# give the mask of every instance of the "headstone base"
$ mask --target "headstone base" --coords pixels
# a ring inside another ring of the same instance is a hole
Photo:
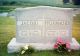
[[[16,38],[13,38],[10,42],[7,47],[8,47],[8,53],[18,52],[22,46],[26,45],[27,44],[32,45],[35,49],[40,50],[49,50],[53,48],[54,44],[55,43],[50,44],[52,43],[45,43],[47,44],[43,43],[22,43],[16,42]],[[79,50],[80,45],[79,44],[74,37],[73,39],[72,37],[72,41],[71,44],[70,42],[71,46],[70,48],[75,50]]]

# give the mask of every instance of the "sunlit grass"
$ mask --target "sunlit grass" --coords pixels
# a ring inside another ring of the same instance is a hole
[[[80,14],[79,14],[75,17],[74,17],[72,29],[72,33],[73,37],[75,37],[80,43]]]
[[[10,41],[11,38],[15,36],[15,20],[13,18],[9,17],[0,17],[0,43],[2,43]]]

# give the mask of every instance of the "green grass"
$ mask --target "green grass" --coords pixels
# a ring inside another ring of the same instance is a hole
[[[40,51],[42,52],[37,52],[32,54],[32,56],[79,56],[80,55],[79,51],[74,52],[74,51],[70,53],[58,53],[54,51]]]
[[[54,51],[48,50],[45,51],[38,51],[31,54],[30,56],[80,56],[80,51],[73,51],[69,53],[70,52],[60,53]],[[23,54],[22,56],[24,56]],[[17,55],[17,54],[16,53],[16,55]],[[26,56],[26,55],[25,54],[25,56]]]
[[[10,40],[12,36],[13,38],[15,35],[15,20],[13,18],[9,17],[0,17],[0,43],[6,42]]]
[[[0,17],[0,56],[18,56],[16,53],[10,54],[7,53],[7,45],[12,38],[15,37],[15,32],[16,32],[15,28],[16,30],[15,25],[15,19],[10,17]],[[53,51],[54,52],[50,51],[39,51],[32,54],[31,56],[80,56],[80,50],[78,51],[73,51],[70,53],[57,53]],[[80,31],[80,15],[78,15],[78,16],[74,18],[73,29],[73,37],[75,37],[80,43],[80,33],[79,35]]]
[[[0,56],[9,56],[7,52],[7,46],[8,42],[13,38],[11,37],[15,37],[15,20],[13,18],[9,17],[0,17]]]
[[[17,7],[15,6],[0,6],[0,12],[9,12],[15,9]]]
[[[74,17],[72,30],[73,30],[72,33],[73,37],[75,37],[78,41],[80,44],[80,14],[79,14],[75,17]]]

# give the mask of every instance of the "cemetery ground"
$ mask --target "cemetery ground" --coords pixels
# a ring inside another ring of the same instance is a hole
[[[10,54],[7,53],[7,45],[12,38],[16,36],[15,35],[16,30],[14,29],[16,29],[15,25],[16,27],[15,23],[15,19],[10,17],[1,17],[0,15],[0,56],[17,56],[17,54],[16,53]],[[33,53],[32,52],[32,56],[80,56],[80,50],[76,51],[73,51],[69,53],[56,53],[55,51],[51,51],[47,50],[49,51],[40,51]],[[77,15],[77,17],[74,17],[73,28],[73,34],[72,32],[73,36],[74,37],[78,40],[79,44],[80,42],[80,15]]]

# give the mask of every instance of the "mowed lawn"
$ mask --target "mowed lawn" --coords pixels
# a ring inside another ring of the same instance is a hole
[[[0,56],[19,56],[16,54],[8,54],[7,51],[7,45],[12,38],[16,36],[15,35],[16,30],[14,29],[16,29],[15,25],[16,27],[15,22],[16,20],[14,18],[8,17],[1,17],[0,15]],[[40,51],[42,52],[38,51],[40,52],[36,52],[31,55],[34,56],[80,56],[80,51],[73,51],[70,53],[57,53],[53,51],[54,52],[50,51]],[[75,37],[78,41],[80,44],[80,15],[76,15],[78,16],[73,18],[75,19],[72,21],[74,21],[73,24],[73,29],[72,33],[73,37]]]
[[[0,56],[8,56],[7,53],[7,45],[10,40],[14,37],[15,37],[15,20],[13,18],[9,17],[1,17],[0,15]]]
[[[78,41],[80,44],[80,14],[79,14],[75,17],[74,17],[72,29],[72,33],[73,37],[75,37]]]

